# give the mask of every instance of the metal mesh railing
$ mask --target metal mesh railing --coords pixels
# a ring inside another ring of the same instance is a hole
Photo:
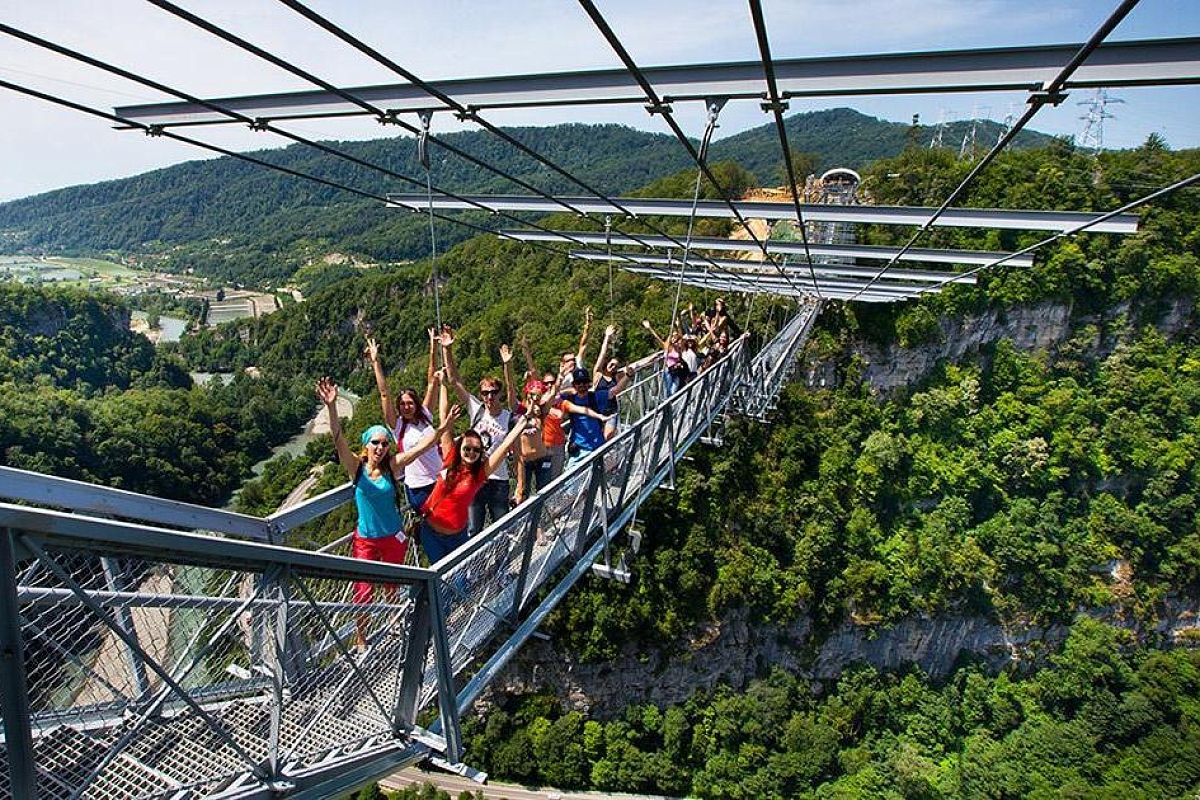
[[[14,613],[6,627],[19,632],[22,661],[23,697],[13,698],[16,674],[4,675],[6,756],[12,761],[14,735],[24,740],[32,766],[5,769],[0,796],[25,797],[35,788],[39,796],[91,798],[200,797],[235,789],[249,778],[255,786],[277,784],[384,746],[408,746],[416,708],[417,675],[405,673],[408,656],[427,649],[429,624],[417,618],[430,582],[428,572],[250,543],[191,535],[93,518],[2,505],[8,553],[5,578],[13,578],[5,610]],[[171,549],[139,538],[171,538]],[[25,725],[10,725],[14,713],[23,714]],[[60,526],[68,518],[72,529],[65,536]]]
[[[793,372],[800,347],[804,344],[822,307],[822,302],[813,298],[800,301],[799,310],[783,327],[754,357],[733,400],[734,409],[747,416],[762,419],[774,408],[779,394]]]

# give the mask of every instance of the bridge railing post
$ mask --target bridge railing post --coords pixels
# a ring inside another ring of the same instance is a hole
[[[508,614],[509,620],[514,623],[517,621],[523,601],[539,527],[544,512],[545,504],[544,498],[538,495],[529,510],[528,523],[523,531],[521,544],[522,558],[514,588],[513,602]]]
[[[16,547],[14,531],[3,527],[0,531],[0,714],[3,718],[6,758],[12,797],[37,798],[36,771],[31,732],[28,684],[17,594]]]
[[[394,716],[393,734],[397,735],[412,730],[416,723],[420,691],[423,680],[426,655],[429,650],[433,626],[432,608],[435,604],[431,596],[430,586],[433,582],[426,582],[412,587],[410,596],[413,604],[410,614],[409,632],[402,656],[403,660]]]
[[[454,687],[454,673],[451,649],[448,640],[440,576],[435,575],[426,581],[426,592],[428,596],[434,653],[434,665],[437,687],[437,699],[442,732],[446,743],[446,759],[453,763],[460,762],[463,753],[460,720]]]

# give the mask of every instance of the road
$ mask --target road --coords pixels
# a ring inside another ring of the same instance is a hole
[[[380,781],[381,788],[392,790],[402,789],[412,783],[423,784],[428,782],[449,793],[452,798],[457,798],[458,794],[465,790],[470,792],[481,791],[487,800],[672,800],[661,796],[650,795],[595,792],[574,792],[547,787],[535,788],[492,781],[482,786],[466,778],[437,771],[425,771],[411,766]]]

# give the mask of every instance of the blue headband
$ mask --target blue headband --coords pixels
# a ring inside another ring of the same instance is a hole
[[[361,439],[362,446],[366,447],[369,441],[378,434],[382,434],[391,442],[393,438],[392,434],[384,425],[373,425],[363,432]]]

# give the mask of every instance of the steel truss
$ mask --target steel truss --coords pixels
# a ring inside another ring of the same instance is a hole
[[[744,337],[734,343],[728,355],[673,396],[664,398],[659,359],[648,359],[623,401],[621,433],[452,555],[427,569],[346,558],[348,536],[314,550],[303,549],[305,524],[352,500],[347,485],[263,519],[0,467],[0,497],[54,508],[0,503],[0,647],[6,655],[0,689],[4,736],[0,797],[324,797],[339,793],[431,755],[457,765],[463,756],[458,718],[655,490],[736,396],[743,405],[758,391],[778,391],[767,369],[752,367]],[[768,359],[793,352],[817,308],[808,304],[767,346]],[[436,723],[427,731],[416,724],[419,710],[436,708]],[[364,647],[353,646],[360,618],[364,623]],[[356,587],[371,594],[354,603]]]

